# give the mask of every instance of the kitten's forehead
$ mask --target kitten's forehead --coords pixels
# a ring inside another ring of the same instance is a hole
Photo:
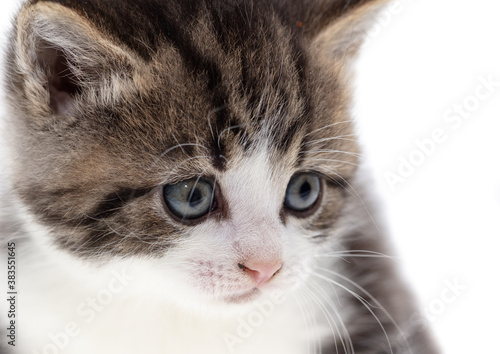
[[[121,92],[112,106],[105,100],[97,104],[94,111],[85,114],[96,116],[96,126],[106,120],[109,125],[121,125],[115,130],[127,136],[126,128],[148,130],[146,136],[152,141],[143,143],[150,149],[154,143],[159,151],[150,151],[157,154],[176,143],[187,144],[200,143],[211,150],[214,166],[222,168],[235,142],[239,142],[246,150],[268,139],[275,147],[287,151],[307,123],[309,103],[306,57],[298,35],[281,21],[268,3],[213,1],[166,1],[158,2],[121,0],[118,6],[112,8],[101,1],[68,1],[52,0],[74,10],[90,21],[103,36],[132,52],[141,64],[136,67],[133,84],[129,85],[124,81],[118,83],[115,92]],[[101,135],[111,135],[109,131],[103,131]],[[120,141],[130,141],[124,135]],[[114,91],[104,86],[103,91]]]
[[[186,136],[204,136],[207,132],[213,152],[215,165],[223,166],[226,160],[218,160],[229,153],[228,145],[238,144],[249,150],[265,143],[286,151],[299,136],[299,132],[305,128],[307,122],[308,92],[304,75],[305,63],[298,48],[299,43],[283,29],[276,25],[270,30],[264,33],[261,28],[256,28],[253,37],[243,38],[234,33],[226,34],[226,38],[221,39],[222,35],[213,29],[213,18],[202,18],[193,26],[192,31],[186,34],[186,40],[181,43],[169,39],[165,40],[165,50],[160,52],[154,59],[158,68],[167,71],[167,79],[158,85],[168,88],[169,102],[175,101],[177,111],[172,112],[176,123],[183,119],[192,121],[197,128],[194,132],[184,131]],[[174,61],[178,63],[173,71],[161,64]],[[258,41],[259,47],[253,47],[252,41]],[[183,93],[177,97],[172,97],[177,93]],[[190,104],[186,106],[186,99]]]
[[[112,106],[97,106],[96,125],[105,117],[118,117],[114,122],[123,136],[119,141],[128,141],[126,128],[141,126],[142,131],[147,129],[145,147],[149,149],[154,148],[153,155],[158,156],[176,145],[183,145],[182,149],[169,153],[186,152],[188,156],[211,156],[212,165],[223,171],[227,162],[242,152],[250,152],[265,145],[276,154],[297,154],[303,136],[308,128],[310,117],[310,96],[305,69],[306,64],[299,42],[282,28],[275,26],[273,31],[255,30],[255,36],[251,39],[260,42],[259,47],[253,47],[249,37],[246,42],[241,38],[231,43],[229,38],[221,41],[207,18],[196,23],[182,42],[164,38],[161,48],[135,76],[132,86],[123,85],[120,89],[124,95]]]
[[[299,153],[308,149],[306,140],[322,137],[307,134],[335,122],[346,121],[345,98],[339,84],[331,73],[314,60],[299,26],[292,26],[279,16],[278,5],[273,2],[164,1],[160,2],[122,0],[117,8],[103,7],[103,2],[92,0],[83,2],[54,0],[49,2],[62,3],[90,21],[105,38],[121,46],[134,57],[139,58],[122,74],[128,79],[118,79],[115,84],[100,87],[104,94],[89,95],[82,101],[74,130],[85,151],[99,143],[99,151],[110,150],[109,156],[125,156],[125,161],[131,156],[151,157],[151,161],[137,162],[137,169],[161,157],[169,165],[188,158],[195,159],[189,165],[200,163],[205,157],[216,170],[224,170],[228,162],[243,151],[249,153],[265,144],[274,157],[293,156],[297,161],[307,155]],[[322,136],[334,136],[338,129],[321,130]],[[116,93],[113,101],[101,98],[108,96],[110,91]],[[200,166],[198,173],[207,168]],[[326,95],[324,87],[329,87]]]

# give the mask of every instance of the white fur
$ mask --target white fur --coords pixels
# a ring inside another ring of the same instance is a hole
[[[23,207],[18,207],[19,215],[31,239],[29,246],[18,245],[19,312],[17,353],[119,354],[136,353],[241,353],[317,353],[320,347],[311,345],[332,331],[342,333],[342,328],[335,315],[325,316],[310,294],[312,289],[318,299],[325,295],[333,299],[332,288],[328,283],[309,276],[308,265],[319,260],[313,257],[322,249],[307,239],[307,233],[296,223],[281,224],[279,214],[288,179],[294,171],[281,171],[270,163],[267,151],[261,150],[249,157],[241,157],[217,181],[227,201],[230,212],[227,220],[217,221],[213,218],[193,228],[191,238],[180,241],[161,258],[133,257],[101,263],[78,260],[51,245],[50,230],[37,223]],[[247,291],[253,287],[251,278],[236,265],[249,257],[264,261],[283,259],[283,269],[262,288],[262,294],[256,301],[244,303],[228,303],[225,299],[229,296]],[[52,337],[60,338],[58,349]],[[327,308],[331,302],[321,301]]]

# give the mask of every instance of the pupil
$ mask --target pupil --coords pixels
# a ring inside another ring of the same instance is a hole
[[[299,191],[300,197],[301,199],[306,200],[309,198],[311,191],[311,186],[309,182],[306,182],[302,184]]]
[[[203,199],[203,197],[201,191],[197,188],[191,192],[191,193],[189,201],[190,206],[192,206],[193,207],[198,205]]]

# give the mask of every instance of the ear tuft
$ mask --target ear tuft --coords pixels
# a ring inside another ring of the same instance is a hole
[[[322,18],[322,27],[316,28],[313,38],[314,45],[330,59],[344,60],[356,55],[364,40],[366,38],[367,32],[375,23],[377,14],[381,11],[390,0],[341,0],[339,1],[330,1],[331,5],[334,9],[329,11],[324,8],[322,13],[317,15]],[[316,1],[324,5],[325,1],[321,0],[313,0],[311,4]],[[325,14],[330,14],[330,18],[324,19]]]
[[[40,50],[38,54],[38,60],[43,71],[47,73],[47,86],[50,98],[50,107],[53,113],[59,115],[63,115],[68,114],[74,101],[74,98],[82,92],[82,88],[74,72],[71,67],[65,54],[62,50],[55,48],[47,47]]]
[[[99,84],[113,73],[120,71],[129,70],[137,64],[136,59],[128,50],[118,45],[88,20],[74,11],[61,5],[49,2],[39,2],[35,4],[28,4],[22,9],[17,19],[16,34],[14,45],[15,58],[14,63],[16,71],[21,74],[24,91],[24,95],[29,102],[26,106],[30,109],[31,114],[47,116],[52,115],[67,115],[86,89],[99,87]]]

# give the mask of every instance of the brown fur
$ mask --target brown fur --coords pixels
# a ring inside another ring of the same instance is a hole
[[[84,16],[81,3],[66,3],[68,9],[54,2],[30,2],[20,13],[10,59],[12,76],[8,79],[11,97],[19,117],[23,146],[16,186],[25,201],[45,223],[72,233],[72,239],[58,239],[60,246],[78,251],[83,255],[110,253],[162,252],[173,236],[183,232],[178,226],[162,225],[162,218],[151,220],[149,228],[129,223],[123,213],[156,215],[148,205],[156,203],[155,187],[166,181],[171,183],[203,173],[214,177],[239,154],[255,148],[263,139],[262,131],[267,130],[278,159],[282,156],[299,156],[295,163],[305,169],[315,170],[317,160],[339,160],[334,171],[319,171],[336,181],[350,177],[357,159],[354,154],[334,153],[325,150],[357,152],[348,123],[317,130],[329,123],[348,121],[348,94],[339,81],[345,63],[335,62],[329,66],[309,58],[324,55],[324,42],[306,47],[300,35],[301,28],[286,25],[278,13],[266,12],[267,6],[257,3],[246,28],[235,28],[225,24],[226,16],[230,20],[236,10],[218,9],[206,3],[207,11],[198,11],[187,31],[165,38],[159,33],[124,33],[127,17],[120,20],[100,11]],[[64,74],[73,88],[74,103],[69,114],[55,114],[49,86],[57,86]],[[121,229],[147,235],[143,241],[119,242]],[[61,35],[58,43],[50,43],[50,31],[68,32],[68,39]],[[126,203],[108,202],[114,198],[123,199],[123,190],[130,191],[131,196]],[[340,139],[309,144],[304,137],[311,141],[336,136]],[[130,39],[144,44],[145,48],[131,48]],[[62,76],[55,72],[57,62],[65,71]],[[152,191],[134,196],[135,189]],[[178,144],[187,144],[181,147],[162,154]],[[103,205],[115,210],[102,213]],[[155,247],[150,246],[152,238],[158,240]],[[181,163],[190,158],[190,164]]]
[[[317,232],[317,242],[328,242],[328,234],[341,226],[347,229],[372,216],[365,214],[367,206],[360,203],[353,187],[359,152],[350,122],[349,67],[362,42],[362,34],[384,1],[198,1],[122,1],[32,0],[23,7],[17,19],[8,58],[7,87],[18,144],[14,180],[16,190],[23,202],[40,221],[52,229],[57,245],[82,258],[137,255],[161,255],[179,239],[189,234],[189,226],[170,219],[161,210],[161,186],[202,175],[215,180],[229,168],[263,144],[268,143],[277,171],[288,170],[314,171],[324,176],[323,202],[317,212],[301,221],[309,229]],[[360,263],[355,260],[346,266],[345,273],[375,293],[403,326],[411,308],[401,297],[408,296],[403,287],[393,282],[397,275],[387,261],[374,258]],[[387,341],[377,324],[363,307],[359,319],[349,326],[358,353],[388,353]],[[384,252],[385,247],[376,230],[360,231],[366,224],[344,235],[345,249],[363,249]],[[412,353],[434,353],[427,341],[410,334],[411,340],[418,343]],[[374,308],[393,338],[398,332],[386,315]],[[364,274],[378,270],[385,278],[363,282]],[[398,297],[392,298],[386,292],[391,286]],[[216,217],[229,217],[230,209]]]

